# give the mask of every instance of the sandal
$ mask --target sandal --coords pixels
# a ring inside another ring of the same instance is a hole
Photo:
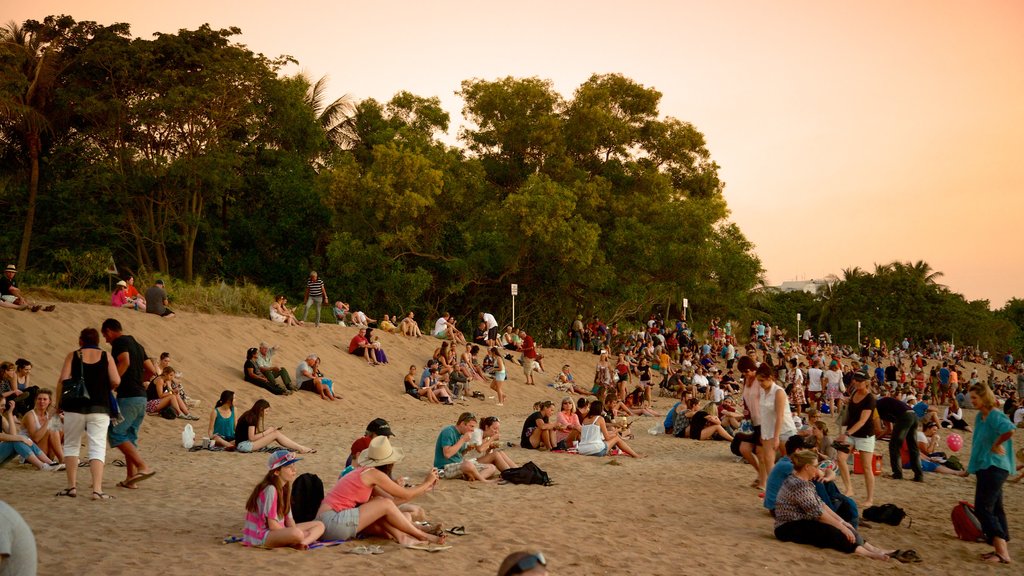
[[[106,493],[93,491],[92,496],[92,500],[105,500],[114,499],[115,497]]]
[[[359,546],[348,550],[347,552],[351,554],[362,555],[367,555],[372,554],[371,550],[366,546]]]
[[[467,534],[467,532],[464,526],[455,526],[445,531],[448,533],[457,536],[463,536]]]
[[[62,490],[55,494],[55,497],[64,497],[77,498],[77,487],[69,487],[71,488],[66,488]]]
[[[912,549],[907,549],[909,550],[901,551],[897,550],[895,554],[891,556],[901,563],[920,563],[922,560],[916,551]]]
[[[1004,564],[1009,564],[1010,561],[994,551],[980,555],[982,560],[986,562]]]
[[[138,486],[133,485],[135,484],[130,484],[125,481],[121,481],[116,484],[117,487],[128,489],[138,489]]]

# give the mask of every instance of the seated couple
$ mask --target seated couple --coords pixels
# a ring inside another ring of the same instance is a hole
[[[440,372],[436,360],[428,360],[426,367],[417,378],[416,371],[416,365],[411,365],[407,374],[404,379],[405,392],[416,399],[425,399],[432,403],[442,403],[448,405],[454,405],[453,394]]]
[[[500,423],[497,417],[488,417],[483,419],[479,434],[474,434],[477,428],[477,418],[473,413],[465,412],[460,415],[455,425],[448,426],[441,431],[435,444],[434,467],[439,470],[442,478],[449,479],[464,479],[472,481],[489,481],[501,471],[518,466],[500,448],[499,435]]]

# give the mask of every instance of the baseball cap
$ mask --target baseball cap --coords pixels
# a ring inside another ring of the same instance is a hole
[[[389,424],[384,418],[376,418],[367,425],[366,432],[375,434],[379,436],[394,436]]]

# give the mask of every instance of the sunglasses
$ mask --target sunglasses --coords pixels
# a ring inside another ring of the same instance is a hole
[[[511,576],[529,571],[539,566],[546,567],[546,560],[544,556],[541,552],[537,552],[521,559],[512,567],[508,571],[504,573],[504,576]]]

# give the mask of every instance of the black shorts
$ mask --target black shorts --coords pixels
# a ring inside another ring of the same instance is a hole
[[[498,337],[498,328],[497,326],[489,328],[487,332],[487,339],[492,341],[496,341]]]

